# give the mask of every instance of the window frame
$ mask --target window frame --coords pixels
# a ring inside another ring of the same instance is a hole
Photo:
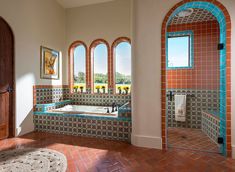
[[[113,66],[112,64],[113,70],[112,68],[113,73],[113,77],[112,80],[113,86],[112,86],[114,94],[119,94],[116,91],[116,47],[121,43],[125,43],[125,42],[130,44],[132,50],[132,46],[130,38],[126,37],[120,37],[118,38],[113,42],[112,47],[112,57],[113,63],[112,61]],[[132,54],[131,56],[131,62],[132,60]],[[132,69],[132,66],[131,67]],[[131,75],[132,77],[132,74]],[[132,83],[131,84],[132,86]],[[130,95],[130,92],[129,93]]]
[[[87,89],[88,80],[88,76],[89,72],[87,71],[89,71],[87,66],[88,62],[88,50],[87,46],[83,41],[77,40],[78,41],[74,41],[69,47],[69,53],[68,51],[69,57],[69,63],[68,61],[69,66],[68,68],[69,70],[68,75],[69,79],[69,83],[70,93],[74,93],[74,51],[76,47],[80,46],[84,46],[85,50],[85,78],[86,82],[85,84]]]
[[[96,47],[100,44],[105,44],[107,48],[107,69],[108,81],[107,88],[108,86],[107,90],[108,90],[106,94],[108,94],[110,91],[110,74],[111,76],[110,70],[111,72],[110,67],[110,48],[109,44],[106,40],[102,39],[97,39],[93,41],[90,46],[89,51],[89,57],[90,61],[88,65],[89,65],[90,72],[90,76],[89,77],[90,81],[88,82],[90,82],[89,87],[90,85],[90,93],[94,94],[98,94],[100,93],[95,93],[94,90],[95,89],[94,86],[94,51]],[[101,93],[103,94],[105,93]]]
[[[120,37],[113,41],[113,42],[111,46],[109,44],[106,40],[102,39],[97,39],[92,42],[89,47],[85,44],[85,42],[79,40],[75,41],[69,46],[68,53],[68,74],[69,90],[72,95],[74,92],[74,50],[77,46],[82,45],[85,47],[86,59],[86,64],[85,69],[86,67],[86,74],[85,72],[86,78],[86,92],[81,93],[79,92],[76,94],[96,94],[98,93],[94,93],[93,74],[94,73],[93,69],[94,53],[94,49],[97,45],[101,44],[105,44],[107,48],[108,52],[107,60],[108,62],[108,86],[107,90],[109,91],[104,94],[115,94],[116,92],[116,84],[115,75],[116,71],[115,66],[115,49],[118,44],[122,42],[128,42],[131,46],[131,42],[130,38],[126,37]]]
[[[167,62],[166,66],[167,70],[182,69],[190,69],[194,68],[194,43],[193,45],[194,38],[193,31],[189,30],[188,31],[172,32],[168,32],[166,38],[167,42],[166,55],[166,64]],[[189,43],[188,52],[189,58],[188,56],[189,61],[188,64],[189,62],[188,66],[170,67],[168,65],[168,48],[169,50],[168,43],[168,39],[171,38],[176,38],[179,37],[187,37],[189,38],[188,45]]]

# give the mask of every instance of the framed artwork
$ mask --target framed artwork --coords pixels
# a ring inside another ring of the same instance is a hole
[[[59,51],[58,51],[48,48],[41,46],[41,54],[40,67],[41,79],[59,79],[59,75],[60,71],[59,67],[60,65],[60,55]]]

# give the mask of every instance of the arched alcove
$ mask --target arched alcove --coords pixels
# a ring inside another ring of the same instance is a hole
[[[213,14],[216,18],[219,24],[220,30],[220,44],[224,44],[224,49],[220,51],[220,118],[221,120],[220,125],[221,129],[220,130],[220,135],[224,138],[224,143],[221,150],[224,155],[231,156],[231,81],[231,68],[230,70],[231,64],[231,22],[229,14],[225,7],[221,3],[217,1],[205,0],[193,0],[195,1],[188,0],[184,0],[175,5],[167,14],[163,21],[162,28],[162,51],[161,58],[162,64],[161,69],[162,77],[161,75],[162,89],[161,97],[162,105],[162,145],[165,150],[167,147],[167,132],[166,125],[167,127],[166,115],[167,111],[166,110],[167,105],[166,102],[166,68],[167,46],[166,48],[167,42],[166,36],[167,34],[167,26],[172,17],[184,10],[191,8],[195,8],[204,9],[208,11]]]

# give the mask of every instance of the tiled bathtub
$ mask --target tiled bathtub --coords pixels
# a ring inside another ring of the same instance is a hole
[[[38,131],[54,133],[70,135],[81,136],[95,137],[100,138],[130,142],[131,136],[131,110],[127,104],[119,109],[117,117],[99,116],[94,116],[87,114],[73,114],[67,113],[51,112],[51,110],[56,107],[60,107],[69,103],[73,104],[73,101],[69,100],[61,102],[35,105],[34,120],[35,130]]]

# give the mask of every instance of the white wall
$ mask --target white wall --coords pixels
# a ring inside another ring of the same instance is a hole
[[[160,102],[161,93],[161,28],[163,20],[168,11],[177,3],[181,0],[162,1],[163,0],[134,0],[133,3],[133,70],[133,84],[132,88],[133,96],[133,133],[132,140],[135,145],[152,147],[157,148],[161,148],[161,100]],[[235,59],[232,58],[232,132],[232,144],[235,145],[235,73]],[[220,0],[228,10],[231,16],[232,22],[232,28],[235,28],[235,1],[233,0]],[[232,29],[232,57],[234,57],[235,43],[235,29]],[[235,147],[234,149],[234,158],[235,156]]]
[[[32,107],[33,109],[33,91],[32,86],[35,84],[62,84],[63,77],[56,81],[44,80],[40,79],[40,47],[41,45],[61,51],[64,55],[65,39],[65,10],[53,0],[0,0],[0,14],[8,23],[12,28],[15,38],[15,68],[16,90],[16,128],[18,128],[16,135],[23,134],[33,130]],[[65,75],[66,71],[62,74]]]
[[[132,9],[133,13],[131,15],[131,0],[122,0],[70,9],[65,10],[61,7],[53,0],[0,0],[0,14],[11,26],[15,36],[15,60],[16,64],[15,68],[16,80],[16,127],[22,127],[22,131],[18,134],[23,134],[33,130],[32,114],[33,100],[32,86],[35,84],[67,84],[67,50],[69,45],[76,40],[82,40],[86,42],[88,46],[94,39],[103,38],[111,43],[115,39],[120,36],[132,36],[133,44],[133,62],[132,66],[133,72],[132,100],[133,106],[133,131],[132,140],[135,145],[148,147],[161,148],[161,79],[160,75],[161,71],[161,28],[162,22],[166,14],[179,0],[164,1],[160,0],[133,0]],[[40,46],[42,45],[62,51],[64,56],[62,64],[63,74],[63,78],[57,81],[43,80],[40,79]],[[235,146],[235,70],[232,71],[232,144]],[[228,9],[232,19],[232,28],[235,28],[235,1],[233,0],[220,0]],[[232,57],[234,52],[235,46],[235,29],[232,29]],[[235,69],[235,60],[232,58],[232,67]],[[130,32],[133,27],[133,33]]]
[[[94,39],[103,38],[110,42],[110,45],[117,37],[124,36],[130,36],[131,28],[131,11],[130,13],[131,4],[130,0],[120,0],[70,9],[64,9],[54,0],[0,0],[0,14],[9,24],[14,32],[15,40],[15,64],[16,92],[16,123],[17,135],[21,135],[31,131],[33,131],[33,120],[32,116],[33,100],[33,93],[32,86],[36,84],[45,85],[54,84],[52,85],[68,84],[67,78],[68,70],[67,72],[68,47],[74,40],[82,40],[86,42],[88,46]],[[40,79],[40,47],[41,45],[61,51],[62,55],[61,62],[61,74],[60,80],[44,80]]]
[[[102,38],[106,40],[111,44],[115,39],[121,36],[125,36],[130,37],[131,33],[131,0],[116,0],[116,1],[86,6],[76,8],[66,9],[67,43],[67,49],[71,43],[77,40],[81,40],[85,42],[89,46],[92,41],[99,38]]]

